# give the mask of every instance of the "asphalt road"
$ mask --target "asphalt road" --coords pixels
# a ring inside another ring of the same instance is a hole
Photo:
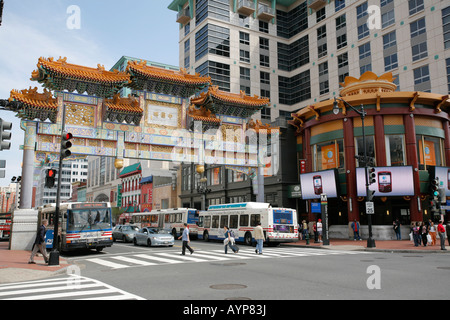
[[[189,261],[181,260],[181,241],[176,241],[174,248],[135,246],[129,243],[116,242],[113,246],[100,253],[93,252],[64,255],[72,262],[76,263],[82,276],[97,280],[147,300],[183,300],[187,302],[198,300],[226,300],[230,299],[255,300],[322,300],[333,299],[344,300],[403,299],[407,300],[426,299],[436,300],[449,298],[450,272],[450,261],[446,255],[434,254],[380,253],[285,247],[264,248],[264,254],[260,256],[254,253],[254,247],[240,246],[240,252],[235,255],[229,251],[228,255],[223,254],[223,245],[218,242],[191,241],[191,245],[195,250],[194,254],[184,256]]]

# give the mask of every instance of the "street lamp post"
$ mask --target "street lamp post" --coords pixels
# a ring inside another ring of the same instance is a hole
[[[339,98],[334,97],[333,112],[336,116],[340,111],[338,103],[338,100],[343,102],[347,106],[354,111],[360,116],[361,120],[362,127],[363,145],[363,155],[365,178],[366,196],[365,202],[367,203],[369,200],[369,196],[370,192],[369,188],[368,167],[368,161],[365,134],[365,129],[364,120],[367,114],[362,103],[360,106],[360,110],[357,109],[344,100]],[[375,248],[375,241],[372,234],[372,223],[371,214],[367,214],[368,222],[369,236],[367,240],[367,248]]]
[[[202,177],[199,181],[199,185],[197,187],[197,192],[201,194],[202,195],[201,208],[202,211],[206,210],[206,195],[211,192],[211,189],[207,188],[207,179],[204,175],[204,171],[205,171],[204,165],[197,165],[196,169],[197,173]]]

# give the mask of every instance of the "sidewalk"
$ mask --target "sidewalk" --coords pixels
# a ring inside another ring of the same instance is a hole
[[[69,264],[66,260],[60,257],[60,266],[49,266],[44,263],[44,259],[41,254],[35,257],[36,264],[27,264],[31,254],[31,251],[21,250],[9,250],[9,241],[0,241],[0,284],[23,281],[35,280],[49,277],[56,274],[64,273]]]
[[[367,248],[367,240],[358,241],[341,239],[330,239],[330,245],[323,245],[323,243],[314,243],[314,238],[309,245],[306,244],[306,240],[302,240],[290,243],[284,243],[283,246],[291,246],[316,248],[336,250],[354,250],[367,251],[390,252],[396,252],[403,253],[407,252],[414,253],[446,253],[450,254],[450,248],[446,239],[445,243],[447,251],[440,250],[440,241],[437,241],[436,245],[432,246],[427,245],[426,247],[422,246],[415,247],[413,242],[406,240],[375,240],[375,248]]]

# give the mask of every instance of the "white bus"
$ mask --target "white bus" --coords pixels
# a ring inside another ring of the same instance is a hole
[[[86,248],[101,251],[103,248],[112,246],[113,242],[112,235],[112,222],[111,205],[107,202],[88,203],[80,202],[75,202],[71,203],[63,203],[60,205],[58,229],[58,251],[67,251]],[[39,226],[43,218],[47,219],[49,223],[47,228],[46,241],[46,248],[53,248],[54,225],[53,220],[56,207],[55,204],[49,204],[39,209]]]
[[[147,226],[154,227],[158,227],[170,230],[175,239],[180,235],[181,235],[184,229],[184,223],[188,224],[190,236],[197,239],[198,231],[198,221],[199,213],[197,209],[189,208],[174,208],[170,209],[163,209],[153,210],[150,212],[140,212],[131,214],[133,223],[141,225],[141,228]]]
[[[236,241],[251,245],[254,241],[254,229],[260,221],[265,234],[267,244],[274,244],[284,242],[292,242],[298,240],[298,234],[297,215],[296,210],[285,208],[273,208],[267,203],[247,202],[249,203],[238,203],[214,205],[209,206],[208,210],[200,212],[199,216],[198,231],[198,238],[207,241],[211,239],[224,240],[224,226],[228,226],[234,233]]]

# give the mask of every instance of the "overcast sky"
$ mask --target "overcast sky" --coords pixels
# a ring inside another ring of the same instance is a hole
[[[0,29],[0,99],[9,99],[11,89],[22,90],[31,87],[38,87],[40,94],[43,90],[39,83],[30,81],[31,73],[35,69],[39,57],[67,57],[67,62],[92,67],[102,64],[108,70],[124,55],[161,63],[179,66],[179,25],[176,21],[176,12],[167,9],[172,0],[12,0],[4,0],[3,20]],[[13,112],[0,111],[0,118],[13,123],[11,150],[0,151],[0,159],[7,160],[6,177],[0,180],[0,186],[8,186],[12,177],[21,175],[22,152],[18,147],[24,143],[24,133],[20,128],[20,122]],[[71,10],[73,5],[79,8],[79,21],[75,12]]]

